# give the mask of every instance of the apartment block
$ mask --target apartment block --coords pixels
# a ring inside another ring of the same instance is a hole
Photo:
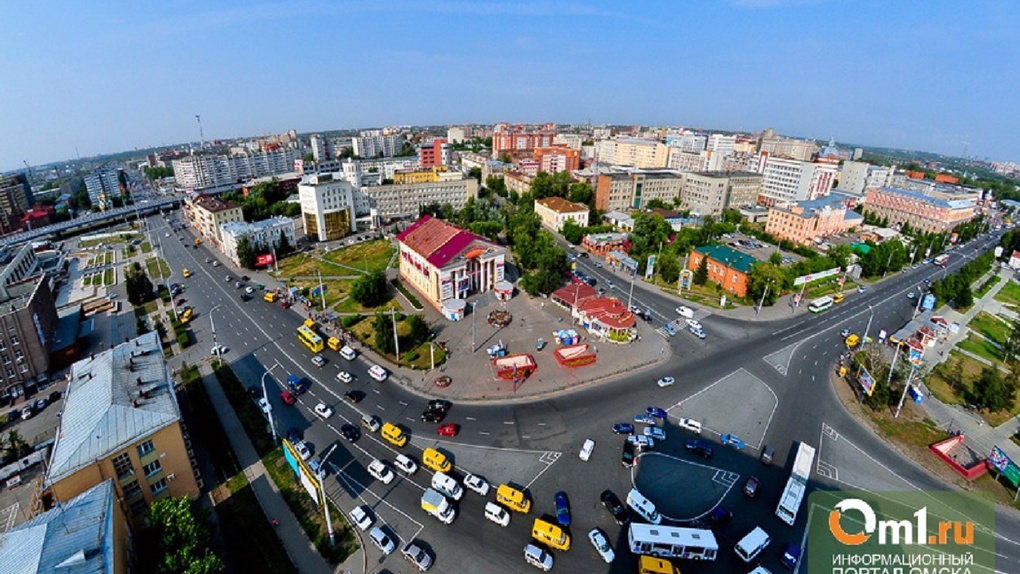
[[[508,153],[512,155],[518,152],[530,151],[538,148],[551,146],[557,133],[555,123],[547,123],[540,127],[526,126],[518,124],[512,126],[506,122],[498,124],[494,127],[492,136],[493,140],[492,147],[494,156],[498,156],[503,153]]]
[[[566,221],[572,220],[580,227],[588,226],[589,211],[586,205],[569,201],[563,198],[555,196],[536,200],[534,206],[535,213],[541,220],[544,227],[559,232]]]
[[[789,203],[814,199],[829,193],[834,183],[838,168],[834,163],[805,161],[763,154],[760,157],[761,172],[763,176],[761,194],[759,202],[767,206],[779,203]]]
[[[772,206],[769,210],[765,231],[780,240],[787,240],[793,243],[806,246],[833,235],[844,233],[852,228],[862,226],[864,222],[863,216],[847,208],[840,196],[831,196],[820,199]]]
[[[2,377],[0,385],[0,396],[24,397],[24,387],[47,381],[50,367],[49,346],[53,340],[58,321],[53,294],[46,276],[40,274],[8,285],[0,285],[0,373]]]
[[[638,171],[599,174],[596,181],[595,197],[596,208],[606,211],[627,211],[633,209],[644,209],[652,199],[659,199],[670,205],[681,193],[683,182],[681,174],[672,171],[658,170],[642,170]]]
[[[913,230],[936,233],[951,231],[956,225],[972,220],[975,214],[979,193],[962,191],[953,192],[931,191],[924,193],[887,187],[869,189],[866,194],[865,205],[866,211],[882,219],[888,218],[891,227],[898,227],[907,222]]]
[[[7,176],[0,175],[0,233],[6,234],[21,229],[20,221],[29,211],[34,202],[30,185],[25,174],[15,174]]]
[[[235,189],[242,183],[250,179],[285,174],[295,171],[295,162],[303,159],[304,149],[295,147],[287,148],[277,147],[271,150],[249,149],[242,146],[229,154],[220,154],[204,153],[187,156],[172,161],[177,189],[188,191],[211,192]]]
[[[184,207],[185,213],[191,222],[193,227],[206,239],[218,247],[222,244],[221,226],[227,223],[238,221],[243,221],[243,212],[241,206],[207,194],[200,194],[185,200]]]
[[[515,192],[519,195],[530,192],[531,186],[535,176],[529,176],[521,173],[505,172],[503,178],[505,187],[508,194]]]
[[[802,140],[777,136],[770,128],[763,133],[758,142],[758,147],[757,151],[760,153],[766,153],[772,156],[780,156],[806,162],[812,160],[816,155],[820,149],[816,142],[809,140]]]
[[[554,138],[553,145],[558,146],[563,146],[580,151],[583,143],[586,139],[583,135],[579,134],[558,133]]]
[[[339,239],[357,229],[355,199],[357,188],[349,181],[336,174],[320,174],[307,178],[299,184],[298,191],[305,233],[308,237],[312,237],[319,241],[331,241]]]
[[[437,138],[428,143],[421,145],[419,149],[419,164],[422,169],[428,169],[437,166],[449,166],[452,162],[452,145],[448,140],[441,138]]]
[[[708,138],[706,144],[706,149],[725,156],[733,155],[735,153],[736,137],[735,135],[728,136],[720,134],[711,134]]]
[[[761,188],[762,178],[760,174],[749,172],[696,172],[683,174],[683,185],[680,195],[681,207],[703,216],[708,215],[718,216],[725,209],[756,204]]]
[[[104,166],[83,175],[84,183],[91,202],[102,210],[112,208],[112,200],[127,195],[127,182],[126,175],[123,170],[112,166]]]
[[[615,140],[612,164],[616,165],[645,169],[666,168],[670,149],[666,145],[656,140],[633,138],[620,138]]]
[[[479,184],[474,178],[464,176],[457,172],[451,172],[460,179],[442,179],[436,182],[430,182],[368,186],[362,186],[359,191],[368,197],[378,217],[383,220],[389,221],[418,217],[420,207],[431,203],[448,204],[455,210],[461,210],[472,197],[477,199]]]
[[[539,171],[544,171],[551,174],[563,171],[571,172],[580,168],[580,148],[574,149],[561,144],[556,146],[536,148],[533,153],[534,160],[538,163],[537,167]]]
[[[352,143],[354,154],[365,159],[371,159],[379,157],[392,157],[401,151],[405,139],[403,135],[384,135],[380,130],[373,130],[371,131],[364,131],[358,136],[352,138]]]
[[[281,234],[285,237],[288,243],[292,247],[296,245],[294,220],[288,217],[278,216],[255,222],[250,223],[238,221],[223,224],[221,228],[222,246],[223,253],[237,266],[241,266],[237,253],[238,242],[243,238],[247,238],[250,244],[260,254],[269,253],[279,246]]]
[[[146,511],[154,502],[171,497],[197,498],[200,489],[190,439],[184,426],[169,370],[165,362],[158,334],[151,332],[76,362],[70,368],[63,411],[44,480],[44,486],[54,500],[68,501],[113,477],[117,504],[134,526],[142,526]]]
[[[327,161],[331,159],[330,146],[328,139],[320,135],[317,134],[310,136],[310,146],[312,150],[314,161],[319,162]]]
[[[455,144],[463,142],[467,140],[468,138],[467,134],[464,128],[455,126],[452,126],[447,129],[447,139],[450,143]]]

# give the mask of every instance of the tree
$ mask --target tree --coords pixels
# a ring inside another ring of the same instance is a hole
[[[781,294],[784,287],[785,275],[779,265],[758,263],[753,266],[748,278],[747,296],[756,302],[763,301],[762,306],[773,306]]]
[[[375,333],[374,337],[375,347],[384,353],[391,353],[395,352],[395,346],[393,326],[391,317],[379,311],[376,314],[373,325]]]
[[[783,261],[783,257],[780,251],[776,251],[771,253],[769,257],[769,262],[773,265],[781,265]]]
[[[388,294],[385,274],[381,271],[375,271],[357,279],[351,287],[350,295],[353,300],[363,306],[368,307],[375,307],[385,302],[388,298]]]
[[[280,229],[278,241],[276,247],[277,253],[282,254],[286,254],[292,251],[292,247],[289,242],[288,238],[284,231]]]
[[[155,295],[153,289],[153,285],[146,273],[142,268],[139,262],[135,262],[125,271],[125,285],[129,302],[133,305],[138,306],[154,299]]]
[[[566,240],[574,245],[580,244],[583,239],[585,232],[584,228],[580,226],[572,219],[567,219],[564,223],[560,231],[561,234]]]
[[[704,286],[708,280],[708,257],[703,254],[697,269],[693,275],[692,280],[695,285]]]
[[[312,163],[315,161],[313,153],[306,153],[303,158],[304,163]]]
[[[656,208],[661,209],[669,209],[669,207],[662,199],[658,198],[653,198],[646,203],[645,206],[648,209],[652,209]]]
[[[149,509],[147,519],[150,525],[148,535],[154,539],[154,548],[147,546],[156,553],[154,557],[156,570],[160,574],[212,574],[224,571],[224,564],[210,549],[211,535],[207,511],[192,503],[185,497],[164,499],[154,502]]]
[[[671,284],[675,283],[679,280],[680,266],[679,257],[674,248],[670,248],[665,251],[661,257],[657,258],[656,263],[656,270],[664,282]]]
[[[27,442],[23,439],[20,433],[16,428],[9,432],[3,445],[4,454],[3,457],[4,465],[12,463],[20,458],[28,446]]]
[[[590,205],[593,198],[593,191],[590,183],[586,181],[571,184],[569,188],[569,193],[568,197],[569,201]]]
[[[405,320],[411,330],[408,336],[409,347],[416,346],[427,341],[431,334],[428,325],[421,315],[410,315]]]
[[[1012,381],[1004,379],[995,367],[985,367],[977,380],[973,384],[971,402],[992,411],[1003,411],[1012,409],[1015,403],[1016,385]]]
[[[238,260],[241,266],[250,270],[255,269],[257,262],[257,253],[248,236],[242,236],[238,241],[236,251]]]
[[[1002,348],[1004,359],[1006,363],[1014,363],[1020,354],[1020,319],[1014,319],[1010,331]]]
[[[490,176],[485,179],[484,186],[492,192],[501,197],[507,197],[507,192],[503,178],[495,176]]]

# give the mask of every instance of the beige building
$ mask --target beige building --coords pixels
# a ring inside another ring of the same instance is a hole
[[[7,285],[0,285],[0,364],[0,397],[13,396],[15,401],[25,396],[24,387],[47,381],[50,367],[49,345],[52,341],[57,328],[58,318],[52,293],[46,275],[41,274]]]
[[[65,402],[45,478],[45,487],[54,500],[66,501],[113,477],[116,493],[116,503],[134,526],[141,526],[145,513],[153,502],[170,497],[196,498],[200,491],[190,439],[184,429],[174,387],[163,354],[158,334],[151,332],[106,351],[74,363],[69,371]]]
[[[383,220],[414,218],[419,215],[419,208],[432,203],[449,204],[456,211],[461,210],[471,198],[477,199],[479,184],[474,178],[464,176],[458,172],[451,172],[456,179],[440,179],[439,181],[408,184],[397,184],[373,186],[362,186],[359,191],[368,197],[377,217]]]
[[[701,215],[720,215],[724,209],[733,208],[756,204],[761,189],[762,175],[750,172],[700,172],[696,173],[685,173],[683,177],[683,186],[680,195],[681,207]]]
[[[339,239],[356,230],[356,203],[357,188],[348,181],[330,174],[320,174],[302,181],[298,187],[299,201],[301,206],[302,218],[306,236],[315,238],[319,241],[331,241]]]
[[[542,199],[536,200],[534,206],[535,214],[539,216],[543,224],[546,228],[559,232],[566,221],[573,220],[579,227],[587,227],[588,223],[589,211],[587,205],[572,202],[560,197],[549,197]]]
[[[763,177],[759,202],[766,206],[783,203],[812,200],[828,194],[832,189],[838,170],[838,165],[828,161],[806,161],[763,154],[760,158],[761,172]]]
[[[649,200],[658,199],[668,204],[673,204],[675,199],[680,196],[683,184],[682,174],[664,170],[635,170],[637,171],[602,174],[598,175],[595,192],[596,208],[605,211],[628,211],[632,209],[645,209]]]
[[[771,128],[764,132],[759,141],[757,151],[760,153],[767,153],[774,156],[780,156],[806,162],[811,161],[820,150],[819,146],[813,141],[788,138],[777,136]]]
[[[421,169],[412,169],[408,168],[395,170],[394,174],[393,183],[398,184],[406,184],[436,182],[443,180],[454,180],[461,179],[460,174],[455,172],[451,173],[447,165],[436,165],[429,168]]]
[[[924,193],[886,187],[872,188],[867,191],[864,210],[882,219],[888,218],[891,227],[899,228],[906,222],[915,231],[938,233],[950,231],[956,226],[971,220],[975,215],[979,193],[955,190],[951,191],[931,191]]]
[[[525,175],[520,173],[506,172],[503,177],[505,188],[508,194],[515,192],[519,195],[530,192],[531,187],[534,177]]]
[[[851,210],[847,209],[839,196],[834,195],[822,199],[777,205],[770,208],[765,231],[780,240],[786,240],[799,245],[809,245],[813,242],[818,242],[832,235],[843,233],[852,228],[862,226],[864,222],[863,216]]]
[[[655,140],[631,138],[618,138],[614,143],[611,163],[615,165],[626,166],[644,169],[666,168],[670,149],[665,144]]]
[[[212,242],[218,247],[222,244],[221,229],[222,224],[238,221],[243,221],[243,212],[240,206],[213,196],[203,194],[199,194],[185,201],[185,212],[194,227],[203,237]]]

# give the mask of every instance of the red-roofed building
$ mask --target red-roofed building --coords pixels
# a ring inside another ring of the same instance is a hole
[[[1011,268],[1015,270],[1020,270],[1020,251],[1015,250],[1012,254],[1007,265]]]
[[[631,342],[637,337],[636,320],[635,316],[622,302],[615,298],[595,298],[579,303],[576,313],[583,327],[587,329],[593,335],[619,342]]]
[[[401,277],[419,292],[435,307],[441,309],[444,301],[452,299],[466,299],[470,293],[483,293],[494,289],[496,283],[504,280],[506,248],[454,225],[430,216],[424,216],[397,236],[400,251],[399,268]]]
[[[574,314],[575,307],[588,300],[598,297],[596,290],[585,283],[572,283],[555,291],[550,296],[552,301],[570,311]]]

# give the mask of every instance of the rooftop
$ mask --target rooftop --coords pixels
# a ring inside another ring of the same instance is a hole
[[[45,280],[45,275],[36,275],[11,284],[0,289],[0,315],[4,315],[8,313],[13,313],[26,307],[32,299],[33,293],[35,292],[41,281]]]
[[[943,207],[953,209],[961,209],[974,206],[976,202],[976,197],[962,197],[959,199],[945,199],[922,193],[897,188],[885,187],[879,187],[878,191],[900,195],[925,202],[939,207]]]
[[[397,236],[398,241],[428,261],[431,265],[440,268],[467,251],[469,256],[480,250],[482,254],[489,252],[505,251],[505,248],[488,240],[442,220],[426,215],[417,221]]]
[[[725,245],[714,244],[706,246],[695,248],[696,251],[730,268],[742,273],[748,273],[757,261],[754,257],[735,250]]]
[[[181,415],[173,391],[157,333],[150,332],[97,355],[75,362],[70,369],[66,400],[49,466],[47,481],[52,484],[159,430],[178,421]]]
[[[277,216],[262,220],[253,222],[235,221],[222,224],[221,228],[223,232],[233,235],[241,235],[267,229],[271,229],[277,226],[284,225],[293,225],[294,221],[291,218],[283,216]]]
[[[213,212],[217,212],[226,210],[239,208],[239,206],[230,202],[223,200],[219,198],[204,194],[199,194],[191,201],[194,205],[206,211]]]
[[[565,213],[588,212],[588,207],[580,203],[571,202],[561,197],[555,196],[537,200],[536,203],[557,213]]]

